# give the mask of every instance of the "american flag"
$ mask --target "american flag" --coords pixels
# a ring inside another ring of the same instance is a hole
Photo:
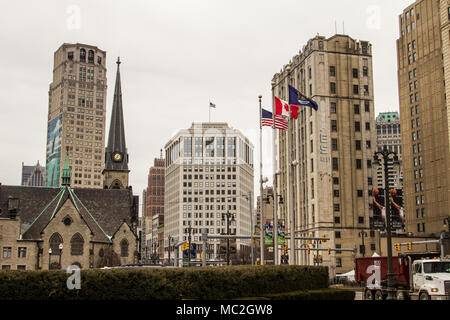
[[[210,106],[209,104],[210,108],[216,108],[216,105],[210,102]]]
[[[273,127],[273,116],[272,112],[270,112],[264,109],[262,109],[262,114],[261,125],[264,126]],[[281,116],[276,115],[275,118],[275,128],[278,129],[283,130],[287,130],[288,128],[288,120],[286,119]]]

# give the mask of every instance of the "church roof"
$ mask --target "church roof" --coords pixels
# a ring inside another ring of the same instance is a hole
[[[110,126],[109,129],[108,143],[106,149],[105,166],[104,170],[117,171],[128,171],[128,157],[125,139],[125,133],[123,111],[122,98],[120,74],[120,61],[118,58],[117,65],[117,70],[113,103]],[[113,162],[112,155],[114,152],[118,152],[122,154],[124,160],[120,162]]]
[[[79,214],[86,223],[93,234],[93,241],[105,242],[109,242],[111,237],[120,227],[124,221],[130,226],[132,222],[137,220],[137,208],[134,203],[134,198],[130,189],[116,190],[94,189],[73,189],[69,187],[56,188],[38,187],[8,186],[1,185],[0,188],[0,218],[8,218],[8,197],[19,198],[19,207],[18,214],[24,229],[22,239],[39,240],[41,233],[66,201],[72,201]]]

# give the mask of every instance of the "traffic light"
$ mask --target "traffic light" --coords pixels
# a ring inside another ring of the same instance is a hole
[[[332,253],[331,252],[331,248],[328,248],[328,254]]]
[[[189,250],[189,242],[185,242],[184,244],[183,242],[182,250],[185,251]]]
[[[311,248],[307,247],[307,254],[310,254],[310,249]]]
[[[400,246],[400,244],[398,243],[396,243],[396,247],[397,251],[401,251]]]
[[[311,244],[312,242],[310,238],[308,241],[308,244]],[[311,238],[311,234],[309,234],[308,237]]]
[[[324,243],[328,241],[325,239],[320,241],[322,242],[320,243]],[[320,237],[325,238],[327,237],[327,235],[323,235]]]
[[[286,246],[284,246],[284,253],[286,256],[288,249],[287,251],[288,247]]]
[[[412,244],[410,241],[408,244],[408,250],[411,251],[412,249]]]
[[[190,249],[191,257],[192,258],[196,258],[196,245],[197,244],[193,243],[191,245],[191,251]]]

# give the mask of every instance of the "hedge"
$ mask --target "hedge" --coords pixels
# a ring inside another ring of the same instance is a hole
[[[261,295],[286,292],[323,289],[329,286],[328,267],[292,266],[227,266],[222,267],[163,268],[109,269],[93,269],[81,271],[81,290],[68,290],[66,284],[67,279],[70,275],[63,271],[22,271],[10,270],[0,271],[0,299],[21,300],[71,300],[75,299],[88,300],[174,300],[181,299],[212,300],[233,299],[241,297],[260,297]]]
[[[263,298],[270,300],[328,300],[354,300],[355,296],[355,292],[351,290],[342,290],[330,288],[325,289],[308,291],[298,291],[282,293],[265,295]]]

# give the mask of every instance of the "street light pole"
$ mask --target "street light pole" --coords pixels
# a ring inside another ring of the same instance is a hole
[[[260,222],[260,265],[264,264],[264,239],[263,230],[264,232],[263,223],[263,216],[264,218],[263,209],[263,174],[262,153],[262,107],[261,103],[262,95],[259,95],[259,99],[260,121],[260,215],[261,213]]]
[[[227,210],[227,212],[226,214],[222,214],[222,221],[224,221],[226,216],[227,235],[229,236],[230,234],[230,222],[231,222],[234,221],[234,215],[232,214]],[[231,239],[227,238],[227,247],[226,252],[227,266],[228,266],[230,261],[229,257],[230,249],[230,240]],[[230,217],[231,217],[231,221],[230,221]]]
[[[190,220],[189,222],[189,226],[188,231],[189,231],[188,240],[188,245],[189,243],[188,250],[188,267],[190,267],[191,263],[191,232],[192,228],[190,224]]]
[[[381,152],[375,152],[374,156],[375,164],[379,163],[379,155],[381,155],[383,159],[384,172],[385,184],[385,199],[386,221],[387,248],[388,252],[388,268],[387,279],[388,293],[387,300],[396,300],[396,297],[394,293],[395,289],[394,276],[393,270],[392,255],[392,246],[391,223],[391,214],[389,196],[389,176],[388,163],[390,159],[389,156],[393,155],[394,164],[398,163],[397,154],[388,150],[386,145]]]
[[[250,190],[248,195],[249,201],[250,219],[251,231],[252,238],[251,239],[251,264],[254,265],[254,248],[253,239],[254,231],[253,218],[252,205],[253,207],[252,197],[252,193]]]
[[[365,249],[364,238],[367,237],[367,233],[365,231],[361,231],[360,233],[359,231],[359,236],[361,236],[362,240],[362,245],[363,251],[361,252],[363,257],[365,257],[365,251],[366,251]]]

